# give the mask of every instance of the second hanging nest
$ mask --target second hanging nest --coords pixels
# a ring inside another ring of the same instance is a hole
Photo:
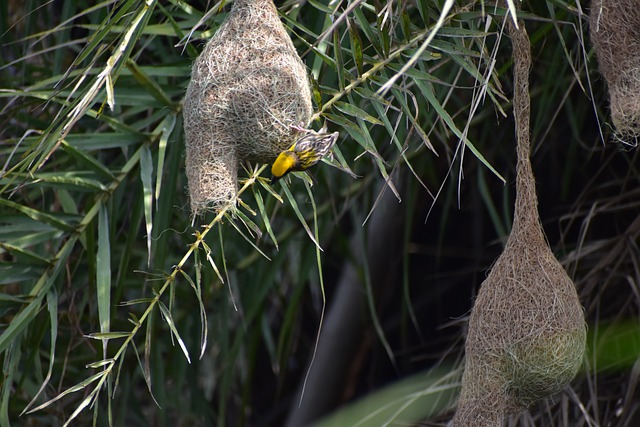
[[[513,45],[514,69],[514,110],[517,132],[517,164],[515,209],[512,229],[503,252],[494,264],[488,277],[482,284],[471,314],[465,347],[466,357],[461,393],[453,423],[454,427],[496,427],[502,425],[503,416],[525,410],[534,402],[557,393],[571,381],[580,368],[585,347],[586,331],[584,316],[574,284],[550,250],[538,217],[535,183],[530,160],[529,134],[530,110],[528,77],[531,60],[530,46],[523,22],[519,22],[520,30],[509,20],[508,24]]]
[[[590,34],[598,59],[600,71],[607,83],[610,100],[611,119],[615,127],[617,140],[636,146],[640,135],[640,6],[636,0],[592,0],[590,12]]]

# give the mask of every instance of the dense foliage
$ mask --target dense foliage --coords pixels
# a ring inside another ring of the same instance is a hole
[[[510,44],[503,28],[509,12],[507,3],[428,1],[276,2],[282,18],[313,79],[317,130],[325,123],[340,134],[333,161],[270,186],[266,165],[247,165],[240,173],[238,207],[192,219],[186,194],[181,108],[192,62],[230,8],[223,3],[141,0],[9,1],[0,4],[0,167],[0,356],[3,368],[0,426],[17,425],[215,425],[302,425],[327,415],[324,425],[377,425],[409,422],[442,423],[451,417],[459,380],[466,315],[478,286],[501,249],[511,223],[515,161]],[[640,300],[637,151],[625,151],[609,141],[606,93],[590,53],[585,5],[552,0],[521,5],[532,43],[532,159],[538,187],[540,213],[550,245],[576,283],[589,323],[591,339],[584,371],[569,391],[521,416],[521,424],[636,425],[638,399],[634,399],[640,342],[637,322]]]

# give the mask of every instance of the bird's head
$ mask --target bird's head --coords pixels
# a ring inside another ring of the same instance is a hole
[[[292,151],[287,150],[280,153],[274,162],[271,169],[272,176],[271,183],[275,183],[289,172],[296,170],[299,160],[297,154]]]

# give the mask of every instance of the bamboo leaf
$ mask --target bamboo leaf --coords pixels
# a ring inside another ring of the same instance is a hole
[[[75,240],[72,238],[65,243],[56,256],[56,263],[51,271],[41,276],[28,295],[34,299],[13,318],[8,326],[4,330],[0,336],[0,353],[4,352],[14,341],[18,335],[22,332],[32,323],[40,308],[45,295],[51,289],[61,270],[62,266],[66,265],[67,259],[74,245]]]
[[[115,177],[108,168],[84,151],[70,144],[67,140],[62,140],[62,149],[69,154],[82,165],[89,168],[103,178],[109,181],[113,181]],[[93,135],[87,135],[87,139],[91,139]]]
[[[52,265],[50,260],[46,259],[31,251],[11,244],[5,243],[0,242],[0,247],[17,258],[24,258],[29,261],[29,264],[34,263],[39,264],[43,266],[48,266]]]
[[[4,330],[0,336],[0,352],[4,352],[12,343],[16,336],[30,325],[34,320],[42,302],[42,298],[38,297],[31,302],[12,319],[8,327]]]
[[[150,368],[151,344],[152,327],[153,323],[152,321],[153,312],[150,312],[146,330],[145,338],[144,355],[145,361],[143,365],[138,351],[136,345],[132,346],[134,350],[135,355],[139,365],[143,373],[143,376],[149,392],[154,402],[158,408],[161,408],[154,395],[152,388],[151,372]]]
[[[3,353],[3,371],[4,375],[1,394],[0,411],[0,427],[10,427],[9,410],[9,405],[10,397],[14,394],[12,389],[14,384],[14,376],[18,371],[22,352],[18,341],[15,345]]]
[[[224,245],[224,241],[222,233],[222,227],[220,223],[218,223],[218,232],[220,248],[222,263],[226,278],[226,282],[231,300],[235,311],[237,312],[238,310],[236,303],[235,298],[232,291],[231,282],[229,276],[225,254]]]
[[[257,224],[251,220],[248,216],[238,209],[235,213],[252,237],[254,237],[254,233],[259,239],[262,235],[262,232]],[[251,213],[255,216],[257,214],[254,212]]]
[[[97,397],[98,393],[99,393],[100,387],[96,387],[78,406],[70,416],[63,426],[64,427],[69,426],[72,421],[87,407],[92,404]]]
[[[20,415],[27,413],[30,407],[35,403],[37,399],[44,390],[49,382],[52,376],[55,360],[55,350],[58,333],[58,297],[54,288],[47,293],[47,305],[50,321],[50,336],[51,342],[49,360],[49,367],[46,375],[39,389],[31,400],[23,410]]]
[[[56,397],[27,412],[27,414],[32,413],[45,408],[59,400],[68,395],[84,389],[91,384],[96,381],[102,379],[106,375],[108,375],[108,371],[101,371],[80,382],[71,387],[57,395]],[[90,395],[93,395],[93,391]]]
[[[311,231],[298,207],[297,203],[294,197],[285,181],[286,180],[280,180],[281,185],[290,204],[301,224],[314,244],[322,251],[322,249],[319,244],[314,235]]]
[[[350,37],[351,47],[358,74],[360,76],[364,73],[363,56],[363,49],[362,40],[357,27],[356,27],[348,17],[346,20]]]
[[[19,211],[28,217],[36,221],[48,224],[62,231],[69,232],[75,231],[75,227],[51,214],[46,213],[0,197],[0,206],[4,205],[5,207]]]
[[[160,199],[160,195],[163,173],[164,175],[164,165],[168,140],[174,129],[176,122],[176,114],[172,114],[165,117],[162,123],[162,132],[158,146],[158,156],[156,176],[155,191],[156,209],[158,209],[158,200]]]
[[[357,107],[351,103],[346,103],[341,101],[337,101],[334,105],[338,110],[346,114],[366,121],[373,124],[378,125],[383,125],[382,121],[374,117],[363,110]]]
[[[232,226],[241,236],[246,241],[259,253],[266,258],[266,259],[271,260],[251,239],[244,234],[244,233],[230,216],[228,216],[228,220],[229,222]]]
[[[281,203],[283,203],[283,199],[282,198],[271,186],[272,185],[267,184],[264,179],[258,179],[257,182],[272,196]]]
[[[154,300],[151,298],[138,298],[140,299],[135,299],[124,301],[123,301],[117,304],[120,306],[127,306],[141,304],[148,304]]]
[[[126,338],[131,336],[131,332],[123,331],[121,332],[101,332],[91,333],[83,336],[87,338],[99,340],[104,340],[115,339]]]
[[[264,200],[259,190],[252,188],[253,193],[261,216],[267,232],[273,242],[275,246],[276,250],[278,250],[278,243],[274,233],[267,213],[264,204]]]
[[[168,308],[159,300],[158,304],[163,318],[170,328],[171,332],[178,342],[179,345],[189,364],[191,363],[189,354],[185,344],[184,343],[177,330],[171,314]]]
[[[100,368],[106,366],[113,365],[114,361],[114,359],[109,358],[111,359],[106,359],[91,363],[85,366],[88,368],[97,369],[95,368]]]
[[[130,70],[133,76],[147,91],[151,95],[163,105],[167,107],[173,107],[174,104],[164,91],[160,85],[148,75],[145,72],[133,59],[127,57],[126,64],[127,68]],[[145,26],[145,31],[149,30],[149,26]]]
[[[151,266],[152,244],[153,212],[153,198],[152,177],[153,169],[151,153],[148,146],[144,145],[141,150],[140,163],[140,175],[143,186],[143,200],[146,229],[147,251],[147,266]]]
[[[433,93],[433,88],[429,85],[420,81],[416,80],[416,83],[425,97],[437,112],[439,117],[445,122],[447,126],[472,152],[480,161],[504,183],[507,182],[493,167],[457,126],[450,115],[442,106]]]
[[[353,10],[353,14],[360,30],[362,30],[365,36],[379,55],[383,54],[382,48],[380,44],[379,39],[375,34],[378,30],[373,27],[366,18],[361,8],[356,8]]]
[[[199,273],[197,276],[195,284],[192,279],[185,272],[181,270],[183,277],[188,281],[194,292],[198,301],[200,311],[201,331],[201,350],[199,358],[202,359],[206,350],[207,343],[208,337],[208,324],[206,312],[204,304],[202,299],[201,278]]]
[[[105,206],[101,205],[99,210],[98,241],[98,247],[96,259],[96,277],[98,309],[100,326],[101,333],[108,333],[110,329],[111,291],[111,249],[109,235],[109,222],[107,210]],[[108,339],[103,339],[103,357],[106,359]]]
[[[336,65],[337,74],[339,87],[340,91],[344,91],[346,85],[345,82],[346,77],[345,76],[344,61],[342,51],[340,48],[340,37],[338,31],[334,29],[333,33],[334,53],[334,58]]]
[[[212,256],[212,251],[210,247],[203,241],[201,241],[201,244],[205,252],[205,255],[207,259],[217,276],[223,284],[225,282]],[[196,253],[196,260],[198,260],[197,256],[198,256]],[[199,262],[197,262],[197,265],[199,265]]]

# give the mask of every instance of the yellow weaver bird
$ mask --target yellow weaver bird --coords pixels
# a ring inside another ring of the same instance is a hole
[[[300,138],[290,147],[286,150],[281,152],[274,162],[271,169],[272,176],[271,181],[273,184],[290,172],[295,171],[303,171],[313,166],[329,153],[339,136],[339,132],[328,133],[322,131],[318,132],[311,130],[295,128],[307,133]]]

